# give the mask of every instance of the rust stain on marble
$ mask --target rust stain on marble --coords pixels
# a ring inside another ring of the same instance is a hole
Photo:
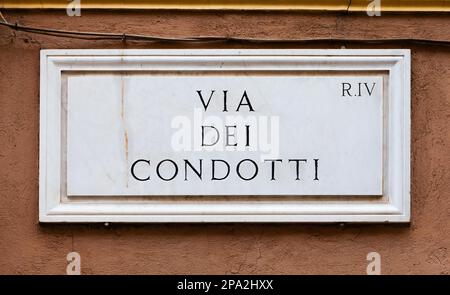
[[[125,113],[125,84],[124,77],[122,74],[120,79],[121,91],[120,97],[121,101],[121,109],[120,113],[121,115],[121,119],[124,131],[124,142],[125,162],[125,177],[126,187],[128,187],[128,135],[128,131],[126,126]]]

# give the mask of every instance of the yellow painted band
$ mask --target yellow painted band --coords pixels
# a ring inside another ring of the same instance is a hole
[[[177,0],[79,0],[81,4],[81,9],[194,9],[199,10],[214,9],[237,10],[294,10],[327,11],[366,11],[368,6],[373,0],[268,0],[191,0],[187,1]],[[416,12],[422,11],[437,12],[450,12],[450,0],[379,0],[381,11]],[[72,0],[0,0],[0,8],[13,9],[65,9]]]

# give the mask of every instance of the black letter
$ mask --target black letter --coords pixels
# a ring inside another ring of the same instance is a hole
[[[289,162],[296,162],[296,174],[297,172],[296,180],[300,180],[299,175],[299,162],[301,161],[306,163],[308,161],[305,159],[289,159]]]
[[[253,111],[254,113],[254,109],[253,109],[249,99],[247,95],[246,91],[244,91],[243,95],[239,104],[236,111],[238,112],[241,106],[241,105],[245,105],[249,106],[250,111]],[[244,98],[245,98],[247,103],[243,103]]]
[[[271,180],[275,180],[275,162],[282,162],[282,159],[273,159],[275,160],[270,159],[267,159],[263,161],[270,161],[271,163],[271,169],[272,167],[271,174]]]
[[[235,130],[237,126],[236,125],[232,126],[225,125],[226,133],[226,146],[237,146],[237,142],[233,143],[235,144],[230,144],[229,140],[230,138],[231,137],[236,138],[236,134],[235,133],[231,133],[230,135],[229,131],[229,128],[234,128]]]
[[[164,160],[160,162],[157,166],[157,174],[159,177],[161,179],[165,181],[169,181],[175,178],[178,172],[178,168],[175,162],[169,159],[164,159]],[[175,171],[174,175],[170,178],[166,178],[168,179],[162,177],[159,171],[160,167],[164,161],[165,162],[167,161],[171,162],[174,166],[175,167]]]
[[[228,163],[226,161],[218,159],[217,160],[213,159],[212,160],[212,176],[211,180],[223,180],[228,177],[228,176],[230,172],[230,167]],[[226,175],[222,178],[216,178],[215,175],[215,162],[222,162],[226,164],[227,166],[227,171]]]
[[[349,91],[351,88],[351,84],[349,83],[342,83],[342,87],[343,87],[342,92],[342,97],[345,97],[345,93],[346,91],[348,95],[351,96],[352,96],[349,92]],[[345,85],[349,86],[348,87],[347,90],[344,86]]]
[[[246,129],[246,146],[249,146],[249,131],[250,125],[245,125]]]
[[[254,179],[258,173],[258,167],[256,163],[253,160],[249,159],[245,159],[241,161],[237,164],[236,171],[239,177],[244,180],[247,181]],[[249,161],[253,164],[255,168],[255,172],[253,176],[249,178],[244,178],[240,173],[240,169],[239,171],[240,165],[245,161]]]
[[[212,146],[216,144],[219,140],[220,137],[219,132],[214,126],[202,126],[204,125],[201,126],[202,130],[202,146]],[[205,127],[209,127],[214,129],[217,135],[217,138],[215,142],[211,144],[205,144],[204,141],[204,134],[205,136],[204,131]]]
[[[364,83],[370,97],[372,93],[376,84],[377,83],[373,83],[373,85],[370,91],[367,84],[368,83]]]
[[[318,177],[318,163],[319,159],[314,159],[315,165],[315,176],[314,180],[319,180]]]
[[[191,168],[200,179],[202,179],[202,159],[199,159],[200,165],[200,172],[195,169],[190,162],[186,159],[184,159],[185,163],[185,181],[187,181],[187,166],[190,166]]]
[[[201,90],[197,90],[197,94],[198,93],[200,98],[206,112],[208,106],[210,102],[214,92],[216,91],[214,90],[212,90],[209,98],[207,103],[205,104],[204,100],[201,93]]]
[[[223,112],[228,112],[227,107],[227,90],[223,90],[224,98],[224,107]]]
[[[134,170],[136,164],[140,162],[144,162],[149,164],[147,165],[150,165],[150,161],[148,160],[142,159],[138,159],[140,160],[137,160],[132,164],[131,169],[131,173],[134,178],[139,181],[146,181],[150,180],[150,176],[146,177],[148,178],[142,179],[144,178],[139,178],[135,175]]]

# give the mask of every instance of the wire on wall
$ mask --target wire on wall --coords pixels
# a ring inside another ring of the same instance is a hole
[[[99,32],[79,31],[63,30],[19,25],[17,22],[13,24],[7,21],[0,11],[0,25],[8,27],[12,30],[59,37],[80,39],[87,40],[106,40],[129,41],[164,42],[228,42],[232,41],[239,42],[270,43],[318,43],[325,42],[373,44],[386,44],[390,43],[403,44],[412,44],[438,46],[450,46],[450,40],[439,40],[412,38],[393,38],[371,39],[334,38],[319,38],[297,39],[280,39],[236,37],[212,36],[178,37],[168,37],[136,34]]]

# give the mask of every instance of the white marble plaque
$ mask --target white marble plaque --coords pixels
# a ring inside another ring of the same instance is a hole
[[[48,50],[42,52],[41,69],[41,166],[40,175],[41,221],[358,221],[409,221],[409,51],[401,50],[163,50]]]
[[[379,75],[307,75],[300,73],[198,73],[192,74],[180,72],[163,74],[153,73],[81,74],[67,76],[67,195],[301,195],[382,195],[383,76]]]

